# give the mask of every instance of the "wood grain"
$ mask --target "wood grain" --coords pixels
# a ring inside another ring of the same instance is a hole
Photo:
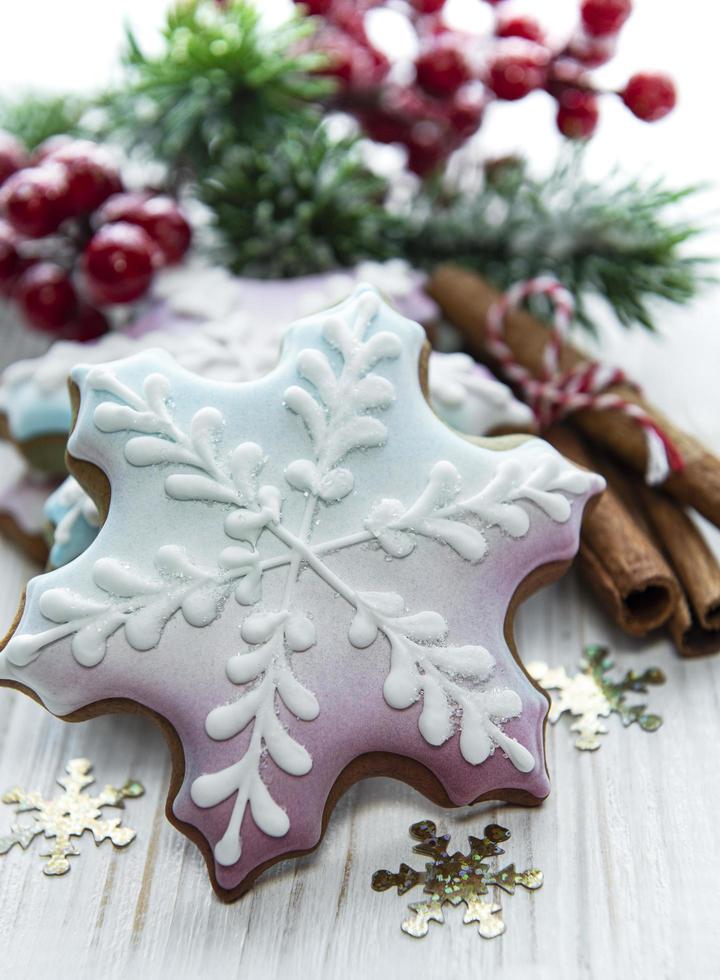
[[[228,907],[212,894],[200,852],[168,824],[163,813],[171,762],[162,734],[146,719],[119,715],[67,726],[18,693],[0,689],[0,790],[19,784],[49,792],[69,757],[87,756],[94,762],[99,782],[121,783],[131,775],[143,781],[147,795],[126,805],[122,819],[138,831],[138,839],[124,852],[83,839],[69,875],[49,880],[41,873],[40,842],[0,859],[0,943],[3,977],[109,980],[216,977],[226,980],[406,977],[529,978],[533,980],[666,980],[715,978],[720,959],[718,814],[720,810],[720,657],[682,661],[663,637],[640,644],[612,628],[573,574],[526,602],[516,617],[517,647],[524,660],[542,659],[571,668],[585,642],[607,642],[623,668],[657,665],[667,673],[668,685],[652,690],[647,701],[666,721],[654,735],[609,720],[610,733],[597,753],[577,752],[564,719],[546,733],[552,792],[540,808],[478,806],[449,812],[427,802],[409,787],[381,778],[355,785],[336,806],[321,848],[311,856],[276,865],[248,896]],[[414,862],[407,827],[425,816],[453,834],[458,848],[494,819],[511,829],[507,859],[543,869],[546,883],[539,892],[500,896],[508,932],[499,939],[484,942],[456,909],[422,941],[406,937],[398,928],[413,894],[373,893],[369,881],[374,870]],[[704,322],[674,324],[664,350],[640,335],[621,341],[626,367],[645,382],[653,399],[715,449],[720,449],[720,405],[714,371],[692,372],[700,348],[710,352],[701,364],[720,363],[720,342],[712,302]],[[0,540],[0,632],[11,623],[20,591],[34,567]],[[676,363],[685,383],[667,386],[666,363]],[[6,449],[0,453],[0,473],[9,479],[15,464]],[[0,805],[0,830],[10,823],[11,809]]]

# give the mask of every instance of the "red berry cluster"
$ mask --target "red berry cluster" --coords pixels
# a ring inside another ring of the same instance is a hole
[[[16,139],[0,130],[0,293],[17,302],[29,326],[67,338],[84,341],[99,337],[110,328],[102,307],[133,302],[146,293],[157,268],[180,261],[190,245],[191,227],[174,200],[153,193],[125,193],[117,167],[106,148],[89,141],[54,136],[30,155]]]
[[[494,26],[491,38],[480,38],[450,29],[443,21],[444,0],[407,0],[404,8],[417,34],[419,52],[414,63],[411,82],[404,83],[393,80],[403,72],[392,72],[388,59],[371,44],[365,28],[365,16],[370,9],[385,6],[385,0],[298,0],[321,24],[311,43],[329,58],[325,71],[340,83],[335,105],[357,117],[369,137],[380,142],[399,142],[407,148],[409,168],[421,176],[433,170],[480,128],[485,106],[492,100],[516,101],[539,89],[548,92],[557,102],[557,127],[567,138],[586,139],[594,133],[599,119],[598,91],[587,73],[612,59],[617,35],[632,10],[631,0],[581,0],[578,26],[570,40],[559,46],[552,44],[536,19],[505,10],[504,0],[486,0],[494,9]],[[619,95],[635,116],[650,122],[661,118],[675,106],[675,85],[666,75],[644,73],[633,76]],[[386,4],[398,10],[395,0]]]

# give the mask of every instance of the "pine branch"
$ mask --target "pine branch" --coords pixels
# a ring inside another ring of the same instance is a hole
[[[554,273],[576,296],[578,323],[591,330],[596,329],[585,300],[593,293],[607,301],[622,325],[655,329],[650,304],[656,297],[680,304],[689,301],[710,277],[704,271],[708,260],[684,254],[683,247],[703,230],[667,212],[697,192],[699,188],[666,189],[660,182],[650,184],[615,173],[602,183],[594,184],[582,175],[580,154],[560,162],[549,178],[539,180],[529,176],[520,160],[507,159],[487,168],[484,181],[477,191],[447,195],[437,188],[422,196],[413,209],[406,245],[406,256],[417,264],[428,268],[448,259],[479,270],[499,288],[540,273]]]
[[[87,103],[77,96],[35,93],[26,93],[15,99],[0,99],[0,129],[10,132],[20,139],[28,149],[32,150],[48,138],[60,134],[78,135],[81,129],[80,120]]]
[[[227,154],[226,163],[198,188],[201,198],[213,210],[226,247],[227,263],[234,271],[264,277],[283,277],[312,273],[352,264],[364,258],[384,259],[402,253],[403,222],[384,207],[387,185],[384,179],[370,172],[360,158],[356,140],[333,141],[322,126],[310,132],[304,129],[290,129],[278,141],[263,145],[240,146]]]
[[[126,54],[127,86],[105,98],[111,131],[123,135],[132,145],[147,145],[176,171],[187,172],[192,176],[205,173],[210,165],[221,161],[225,150],[240,143],[253,143],[268,129],[311,110],[311,103],[327,93],[329,82],[310,73],[324,60],[321,55],[301,50],[301,42],[314,30],[312,21],[297,16],[273,30],[260,25],[258,6],[248,0],[231,0],[223,6],[211,0],[183,0],[171,8],[164,31],[164,50],[157,56],[146,55],[128,28]]]

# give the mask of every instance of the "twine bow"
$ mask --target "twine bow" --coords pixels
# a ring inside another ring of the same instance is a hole
[[[671,471],[678,472],[683,469],[683,460],[676,446],[658,423],[638,405],[605,389],[618,384],[632,385],[621,369],[604,366],[597,362],[583,362],[566,372],[561,372],[560,353],[573,316],[575,302],[567,289],[552,277],[544,276],[515,283],[487,312],[486,347],[505,374],[517,387],[534,414],[538,427],[541,431],[571,414],[584,409],[600,411],[620,411],[636,421],[643,429],[647,446],[646,482],[651,485],[662,483]],[[519,363],[505,340],[505,319],[510,310],[518,307],[531,295],[546,295],[550,302],[553,312],[548,342],[544,350],[542,374],[537,378]]]

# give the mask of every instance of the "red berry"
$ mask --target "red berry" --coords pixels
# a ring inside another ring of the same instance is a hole
[[[488,82],[489,87],[499,99],[513,101],[521,99],[532,91],[542,87],[546,81],[549,59],[549,51],[539,46],[528,46],[516,52],[501,53],[490,63]]]
[[[591,37],[581,32],[571,39],[568,48],[568,54],[586,68],[597,68],[607,63],[614,56],[616,49],[616,38],[612,35],[600,38]]]
[[[123,192],[111,195],[99,209],[93,219],[99,226],[120,221],[134,221],[132,216],[145,202],[150,195],[145,192]]]
[[[58,165],[50,162],[35,168],[28,168],[17,172],[8,179],[3,186],[1,196],[7,218],[15,229],[22,234],[35,238],[43,237],[55,231],[67,214],[66,207],[68,185],[65,171]]]
[[[159,248],[165,263],[172,264],[180,261],[189,248],[192,236],[192,229],[177,204],[172,198],[164,196],[155,196],[146,200],[128,212],[127,221],[138,225],[145,230]]]
[[[73,141],[52,152],[50,159],[65,167],[68,177],[68,213],[75,215],[85,214],[97,209],[110,195],[123,190],[118,172],[109,153],[102,147],[89,141]]]
[[[0,186],[12,175],[27,164],[27,155],[25,150],[21,143],[12,134],[0,129]]]
[[[447,97],[456,92],[470,77],[469,67],[463,54],[451,36],[441,35],[422,51],[415,63],[417,83],[426,92],[437,97]]]
[[[310,15],[323,16],[327,14],[332,6],[333,0],[294,0],[295,4],[300,4],[305,7]]]
[[[149,235],[141,227],[125,222],[120,222],[102,227],[97,231],[88,244],[83,257],[83,267],[89,290],[94,301],[100,303],[128,303],[137,299],[146,292],[152,280],[156,247]]]
[[[401,122],[396,115],[378,108],[363,112],[360,117],[365,132],[369,138],[381,143],[391,143],[400,139]]]
[[[428,96],[415,86],[397,86],[387,88],[383,94],[382,105],[388,111],[397,115],[407,123],[429,119],[438,122],[445,122],[444,103]]]
[[[23,273],[18,282],[14,295],[19,303],[28,322],[37,329],[50,332],[57,332],[69,322],[77,308],[77,295],[68,273],[61,267],[51,262],[40,262]]]
[[[412,7],[421,14],[427,15],[437,13],[445,6],[445,0],[411,0]]]
[[[0,219],[0,288],[12,282],[17,273],[20,263],[20,257],[16,247],[17,243],[17,235],[9,224]]]
[[[92,341],[102,336],[109,331],[110,327],[108,320],[100,310],[88,304],[83,303],[78,308],[75,315],[61,333],[64,339],[82,342]]]
[[[430,121],[424,120],[413,125],[407,134],[402,137],[407,149],[407,165],[411,171],[422,177],[435,169],[446,156],[450,148],[442,128]]]
[[[363,45],[370,44],[366,31],[365,20],[366,9],[373,3],[359,3],[355,0],[333,0],[331,19],[338,28],[352,39]]]
[[[499,19],[496,29],[496,35],[499,37],[519,37],[540,44],[544,43],[544,33],[538,22],[533,18],[525,16],[511,16]]]
[[[447,119],[455,133],[461,141],[466,139],[477,131],[481,123],[483,114],[486,104],[486,99],[482,88],[467,87],[458,91],[447,106]]]
[[[634,115],[645,121],[651,122],[659,120],[672,111],[676,103],[676,90],[672,79],[661,73],[639,73],[631,77],[621,95],[626,105]]]
[[[345,86],[349,86],[353,82],[358,70],[357,63],[362,57],[355,42],[338,32],[326,32],[319,44],[319,50],[328,58],[328,63],[317,71],[318,73],[332,77]]]
[[[632,8],[631,0],[583,0],[580,13],[583,25],[588,34],[598,37],[616,34],[630,15]]]
[[[574,88],[566,88],[559,97],[559,105],[556,119],[558,128],[563,135],[571,139],[587,139],[594,133],[599,119],[598,103],[594,93]]]
[[[32,155],[32,164],[36,166],[43,162],[57,152],[62,148],[67,146],[74,141],[71,137],[63,134],[60,134],[49,137],[36,147]]]

